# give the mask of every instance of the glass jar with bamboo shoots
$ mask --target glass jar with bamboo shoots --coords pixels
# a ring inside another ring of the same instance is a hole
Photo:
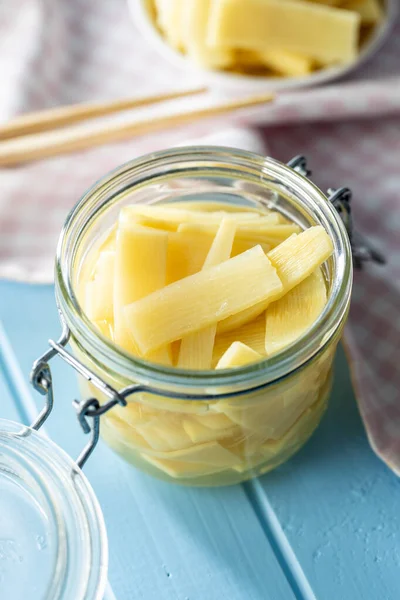
[[[333,358],[348,312],[352,281],[351,249],[346,230],[337,210],[310,180],[294,168],[261,156],[229,148],[187,147],[153,154],[128,163],[104,178],[89,190],[69,215],[57,247],[56,296],[60,312],[71,333],[70,342],[75,358],[96,377],[80,377],[82,399],[95,397],[103,404],[110,398],[100,392],[96,376],[113,390],[129,390],[124,399],[101,417],[101,436],[113,449],[138,468],[164,480],[198,486],[233,484],[276,468],[302,446],[316,428],[324,412],[331,387]]]

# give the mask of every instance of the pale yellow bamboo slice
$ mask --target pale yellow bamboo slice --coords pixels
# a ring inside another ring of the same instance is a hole
[[[214,223],[218,227],[221,222],[227,215],[225,211],[215,212],[210,212],[190,210],[183,208],[172,208],[167,204],[160,204],[152,205],[138,204],[124,207],[121,211],[121,219],[126,220],[134,220],[136,216],[147,217],[168,222],[174,224],[178,227],[181,223],[192,223],[196,224],[203,223],[210,224]],[[229,213],[230,219],[237,221],[250,221],[260,219],[260,214],[252,212]]]
[[[119,215],[118,221],[119,225],[124,226],[132,224],[136,224],[161,230],[169,232],[176,232],[178,227],[176,223],[171,222],[149,216],[145,216],[137,214],[132,214],[132,212],[128,210],[126,212],[125,208],[122,208]]]
[[[153,419],[159,416],[159,411],[145,405],[140,402],[136,402],[128,401],[128,405],[124,406],[117,405],[112,409],[111,417],[117,416],[120,419],[125,423],[135,428],[139,425],[143,425],[149,422]]]
[[[210,16],[208,35],[208,42],[223,46],[265,51],[280,49],[312,57],[322,64],[347,63],[357,59],[360,27],[360,17],[357,13],[338,8],[315,4],[300,0],[245,0],[215,0]]]
[[[95,321],[109,320],[113,319],[113,299],[115,256],[115,251],[101,251],[98,257],[95,268],[95,276],[93,280],[87,282],[85,288],[85,311],[90,320]]]
[[[335,6],[339,7],[344,3],[343,0],[308,0],[308,1],[313,3],[326,5],[329,6]],[[356,1],[360,1],[362,0],[358,0]]]
[[[115,250],[115,232],[116,228],[113,225],[113,227],[99,236],[95,243],[91,245],[89,249],[84,253],[79,253],[76,261],[80,264],[80,268],[77,274],[75,282],[76,293],[79,301],[83,308],[85,307],[86,287],[86,283],[94,279],[96,272],[96,266],[100,252],[104,251]]]
[[[217,326],[217,333],[222,334],[228,332],[234,331],[239,328],[256,319],[265,311],[271,301],[268,299],[257,303],[252,306],[229,317],[220,321]]]
[[[266,230],[253,233],[249,231],[243,230],[238,232],[237,239],[249,242],[255,245],[259,244],[268,245],[272,248],[278,245],[289,237],[294,234],[300,233],[301,229],[296,225],[277,225]]]
[[[216,325],[213,324],[197,332],[192,333],[182,338],[177,366],[179,369],[204,370],[211,369],[213,349],[216,331]]]
[[[193,210],[197,212],[229,212],[227,213],[236,212],[236,213],[243,212],[247,212],[255,213],[261,216],[266,216],[266,214],[270,214],[270,210],[263,208],[258,208],[254,206],[243,205],[220,201],[210,201],[206,200],[192,201],[187,201],[184,200],[176,202],[168,202],[163,206],[188,210]]]
[[[321,269],[318,269],[279,300],[271,303],[266,312],[265,349],[268,356],[277,353],[293,343],[305,333],[316,321],[326,304],[327,298],[326,284]]]
[[[237,463],[237,457],[228,450],[215,441],[213,441],[195,445],[191,444],[190,448],[167,452],[155,451],[148,452],[153,457],[159,458],[163,460],[184,462],[187,463],[197,463],[228,468]]]
[[[276,299],[282,292],[282,283],[261,247],[256,247],[219,265],[205,269],[198,273],[170,285],[126,307],[125,312],[126,323],[132,332],[141,352],[145,354],[184,336],[216,323],[220,320],[247,308],[259,302]]]
[[[190,419],[186,419],[183,423],[185,430],[194,443],[204,443],[205,441],[222,440],[228,437],[231,437],[238,433],[238,426],[234,423],[223,413],[214,413],[216,412],[202,415],[192,415]]]
[[[304,76],[310,74],[313,70],[315,63],[313,59],[304,55],[298,54],[284,50],[279,49],[275,50],[271,50],[261,51],[257,53],[258,60],[269,68],[284,76],[295,77]]]
[[[257,434],[266,441],[268,439],[280,439],[306,409],[316,401],[314,392],[299,397],[292,405],[285,407],[283,397],[278,394],[275,398],[271,398],[266,402],[251,406],[247,406],[244,402],[243,406],[231,407],[228,405],[219,407],[220,410],[233,421],[253,434]]]
[[[242,213],[242,218],[236,216],[237,222],[237,228],[236,232],[238,237],[248,237],[255,236],[270,235],[279,239],[284,239],[293,233],[298,233],[301,229],[296,225],[286,225],[280,223],[280,215],[277,213],[271,213],[265,216],[259,215],[259,218],[254,219],[254,217],[249,220],[247,219],[248,213]],[[207,222],[203,217],[203,222],[187,222],[181,223],[178,227],[178,231],[196,233],[202,232],[215,235],[219,226],[219,222]],[[221,214],[219,212],[210,214]],[[237,215],[236,212],[231,214]]]
[[[238,328],[216,335],[213,353],[212,366],[216,365],[224,353],[225,353],[234,341],[239,341],[248,346],[261,355],[265,354],[265,315],[263,312],[255,319]]]
[[[225,467],[199,463],[192,463],[183,461],[159,459],[153,456],[146,455],[144,452],[141,455],[143,459],[158,469],[166,473],[171,477],[179,479],[184,478],[204,476],[213,474],[225,470]]]
[[[231,420],[222,413],[215,413],[209,412],[202,415],[193,415],[192,419],[197,421],[202,425],[208,428],[213,430],[218,433],[221,430],[230,429],[233,424]]]
[[[114,330],[115,342],[126,350],[135,354],[140,354],[135,341],[135,332],[127,328],[123,311],[124,306],[144,297],[165,285],[166,279],[166,269],[168,238],[168,234],[159,230],[147,228],[137,225],[119,227],[116,240],[115,274],[114,283]]]
[[[306,278],[333,253],[333,244],[325,230],[320,225],[308,229],[298,235],[294,234],[268,253],[268,257],[277,270],[278,275],[283,284],[282,296]],[[267,300],[257,304],[242,312],[220,321],[217,328],[217,333],[221,333],[235,329],[258,317],[268,307],[269,301]]]
[[[215,323],[205,328],[190,334],[182,338],[178,363],[178,367],[184,369],[205,370],[211,368],[214,343],[217,325]],[[207,269],[229,259],[236,231],[236,223],[228,218],[222,221],[203,265],[203,269]]]
[[[100,332],[104,337],[108,338],[113,341],[114,341],[113,321],[102,320],[100,321],[94,321],[94,325],[98,328]]]
[[[179,50],[184,49],[184,25],[182,17],[187,0],[157,0],[156,6],[157,12],[157,21],[162,29],[169,43],[175,48]]]
[[[189,436],[193,443],[198,444],[220,440],[233,435],[238,428],[237,425],[230,421],[230,426],[223,429],[222,428],[218,430],[212,429],[193,419],[185,419],[183,422],[183,428]]]
[[[190,449],[193,445],[192,441],[183,428],[181,420],[174,415],[167,413],[163,414],[160,412],[159,416],[142,425],[135,427],[140,434],[155,451],[160,452],[166,452],[179,450]]]
[[[330,256],[333,251],[333,244],[328,234],[322,226],[314,226],[304,231],[299,235],[290,237],[268,253],[268,257],[277,270],[284,287],[284,293],[286,293],[306,278]]]
[[[185,0],[185,11],[183,17],[184,21],[183,25],[184,31],[184,45],[189,58],[201,66],[208,68],[221,68],[229,66],[234,61],[234,53],[232,49],[226,48],[220,48],[208,45],[206,41],[209,15],[210,8],[213,0]]]
[[[255,244],[251,241],[238,238],[234,242],[232,248],[231,257],[237,256],[237,255],[242,253],[252,248],[256,245],[260,245],[266,255],[271,248],[271,246],[263,243],[259,244]]]
[[[235,368],[239,367],[262,360],[262,355],[254,351],[253,349],[239,341],[235,341],[226,351],[224,355],[220,359],[216,366],[216,369],[222,369]]]
[[[167,285],[196,273],[201,270],[210,248],[213,241],[213,236],[202,233],[196,236],[190,233],[180,232],[171,232],[168,237],[167,272]]]
[[[144,451],[151,450],[151,448],[143,437],[136,432],[135,428],[123,421],[115,415],[111,416],[107,415],[102,424],[102,436],[106,442],[110,444],[113,447],[123,450],[124,447],[138,451]]]
[[[383,10],[379,0],[348,0],[343,7],[349,10],[354,11],[360,15],[362,24],[365,25],[376,25],[382,20],[383,16]]]

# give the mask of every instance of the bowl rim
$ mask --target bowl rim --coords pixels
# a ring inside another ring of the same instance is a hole
[[[243,88],[247,86],[257,89],[268,89],[273,91],[288,90],[300,88],[304,88],[329,82],[349,74],[357,69],[376,54],[387,38],[390,32],[399,11],[399,4],[397,0],[384,0],[386,17],[378,27],[370,40],[361,51],[356,61],[348,65],[329,67],[303,77],[273,77],[238,74],[203,68],[191,62],[168,44],[154,25],[149,15],[147,6],[149,0],[127,0],[130,13],[132,19],[142,34],[162,56],[175,66],[185,71],[201,77],[210,83],[219,87],[238,88]]]

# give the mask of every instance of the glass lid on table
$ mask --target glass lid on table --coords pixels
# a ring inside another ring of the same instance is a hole
[[[105,589],[107,572],[107,542],[103,518],[95,496],[86,478],[71,458],[49,439],[32,428],[0,418],[0,597],[5,600],[101,600]]]

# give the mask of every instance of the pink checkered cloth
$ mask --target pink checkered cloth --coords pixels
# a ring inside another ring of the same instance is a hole
[[[275,104],[220,121],[217,128],[221,133],[204,141],[263,151],[260,135],[236,127],[255,122],[264,126],[270,154],[284,161],[299,153],[307,155],[317,183],[323,188],[346,185],[355,190],[354,210],[357,227],[390,259],[386,268],[370,265],[361,273],[356,274],[352,308],[346,339],[359,407],[373,449],[400,476],[400,244],[400,24],[398,20],[389,40],[375,58],[346,80],[325,87],[280,94]],[[131,21],[126,0],[15,0],[0,3],[0,121],[22,112],[82,101],[146,95],[172,88],[186,88],[200,83],[198,76],[191,77],[172,66],[147,45]],[[188,143],[214,130],[216,124],[209,122],[138,138],[129,141],[11,169],[0,170],[0,277],[36,282],[52,281],[55,244],[67,212],[87,188],[98,178],[119,164],[141,154],[177,144]],[[193,98],[167,105],[170,113],[205,104],[203,99]],[[207,100],[210,105],[221,102],[221,95],[211,94]],[[222,131],[233,124],[237,129]]]

